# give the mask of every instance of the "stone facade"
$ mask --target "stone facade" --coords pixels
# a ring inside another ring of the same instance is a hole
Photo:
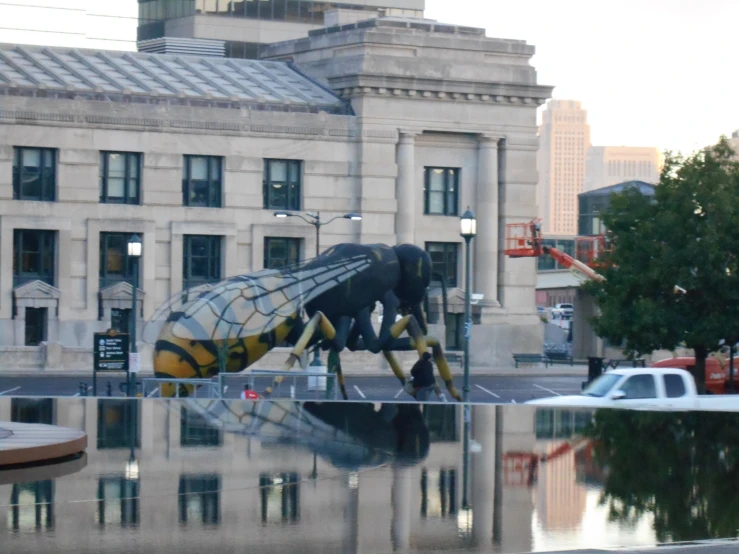
[[[14,359],[25,353],[38,360],[40,347],[26,347],[24,308],[43,305],[49,314],[45,342],[60,344],[62,349],[39,367],[89,369],[92,334],[110,328],[112,311],[130,305],[131,284],[104,286],[100,280],[101,232],[136,233],[142,238],[137,316],[140,331],[157,307],[183,287],[183,240],[186,235],[221,236],[220,264],[223,277],[263,268],[265,237],[299,238],[301,257],[310,257],[315,249],[315,231],[297,218],[277,219],[263,201],[264,159],[301,160],[301,210],[329,216],[361,211],[362,221],[338,220],[321,230],[321,249],[340,242],[385,243],[452,243],[457,253],[456,282],[462,284],[464,255],[458,216],[469,205],[478,218],[478,236],[473,243],[473,290],[485,295],[476,308],[479,324],[472,331],[471,363],[490,366],[510,363],[510,352],[540,351],[541,331],[535,308],[535,259],[508,259],[501,253],[506,223],[527,221],[536,216],[536,109],[549,95],[552,88],[537,86],[535,70],[528,63],[535,50],[522,42],[486,38],[483,31],[429,25],[417,29],[390,19],[349,25],[336,31],[269,47],[273,59],[291,59],[302,72],[337,92],[336,104],[351,103],[346,115],[282,102],[277,108],[259,98],[260,106],[215,102],[210,94],[201,105],[127,91],[106,101],[72,92],[49,95],[47,87],[4,87],[0,124],[0,343]],[[15,147],[57,149],[56,200],[50,202],[13,199],[13,160]],[[55,231],[56,243],[53,284],[14,285],[14,231],[21,229]],[[142,153],[140,205],[100,203],[101,153],[105,151]],[[222,208],[183,207],[183,157],[188,155],[223,156]],[[457,210],[447,215],[424,215],[424,172],[426,167],[458,168]],[[151,367],[150,345],[139,342],[143,370]],[[7,369],[40,365],[21,360],[1,363]]]

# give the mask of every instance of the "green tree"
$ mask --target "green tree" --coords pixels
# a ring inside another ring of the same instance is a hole
[[[727,140],[723,138],[716,146],[686,157],[668,153],[660,181],[652,198],[632,189],[613,196],[609,210],[603,216],[612,249],[602,257],[606,267],[602,272],[606,281],[587,283],[583,289],[593,295],[600,314],[592,321],[597,334],[615,343],[625,343],[626,355],[644,354],[657,349],[673,349],[682,344],[695,351],[696,365],[693,374],[700,391],[705,388],[705,359],[722,338],[731,339],[739,336],[739,268],[736,255],[739,249],[739,164]],[[685,290],[685,294],[675,294],[675,284]]]
[[[736,537],[739,526],[739,497],[732,493],[739,485],[739,417],[733,413],[694,412],[682,413],[642,412],[623,410],[598,410],[591,426],[583,433],[594,441],[594,460],[606,470],[601,505],[608,505],[610,520],[625,523],[635,523],[646,515],[652,514],[657,538],[661,543],[714,538]]]

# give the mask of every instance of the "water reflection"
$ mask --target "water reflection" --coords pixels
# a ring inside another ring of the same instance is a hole
[[[603,411],[596,413],[592,427],[587,430],[587,435],[595,441],[595,455],[599,466],[604,469],[605,478],[602,502],[607,506],[610,520],[633,526],[648,513],[652,518],[657,539],[661,541],[687,541],[706,538],[735,537],[739,528],[739,432],[737,417],[727,413],[695,413],[674,415],[662,413],[618,413]],[[649,440],[637,440],[646,436]]]
[[[463,505],[463,413],[459,405],[222,401],[198,399],[183,400],[63,398],[26,402],[0,397],[0,419],[40,419],[83,430],[89,435],[86,466],[67,476],[37,474],[29,481],[0,480],[0,540],[11,552],[83,552],[114,551],[169,552],[237,551],[247,547],[258,552],[461,551],[498,553],[606,547],[735,535],[739,510],[733,491],[739,477],[737,414],[681,414],[543,409],[525,406],[480,405],[471,408],[468,505]]]

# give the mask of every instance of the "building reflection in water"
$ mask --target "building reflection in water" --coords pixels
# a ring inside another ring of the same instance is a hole
[[[88,435],[87,467],[63,478],[0,485],[0,538],[10,552],[41,551],[62,543],[66,551],[114,550],[123,535],[152,546],[151,552],[210,551],[216,536],[221,549],[240,549],[246,536],[253,551],[268,550],[279,542],[282,552],[335,551],[349,552],[374,551],[414,552],[467,549],[476,552],[521,552],[552,547],[598,547],[597,539],[583,530],[597,514],[602,529],[613,529],[605,510],[597,511],[586,498],[587,488],[613,486],[614,469],[604,472],[590,442],[581,436],[592,420],[592,412],[542,409],[524,406],[478,405],[472,407],[468,507],[462,507],[462,409],[458,404],[420,405],[183,400],[66,398],[54,399],[0,399],[0,420],[53,423],[84,430]],[[642,499],[653,493],[660,484],[644,479]],[[35,550],[24,547],[23,534],[36,534]],[[616,423],[608,421],[599,428],[605,437]],[[677,432],[663,441],[688,440]],[[676,420],[670,424],[678,430],[688,424]]]

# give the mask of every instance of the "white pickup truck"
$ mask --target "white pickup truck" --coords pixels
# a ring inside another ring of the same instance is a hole
[[[713,411],[739,411],[739,395],[698,395],[693,376],[683,369],[667,368],[628,368],[608,371],[593,381],[578,395],[549,397],[529,401],[524,404],[559,407],[615,408],[676,411],[692,410]]]

